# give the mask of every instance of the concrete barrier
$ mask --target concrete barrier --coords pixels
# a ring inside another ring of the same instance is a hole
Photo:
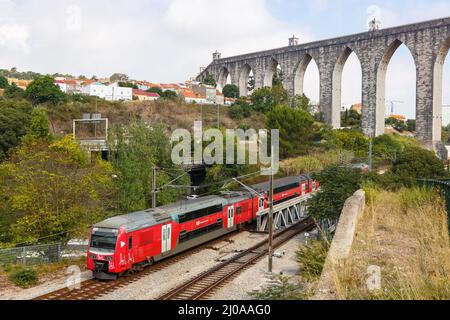
[[[348,258],[352,247],[358,222],[365,208],[365,193],[363,190],[359,190],[351,197],[346,201],[328,254],[321,277],[318,284],[317,291],[312,300],[334,300],[338,299],[335,282],[336,266]]]

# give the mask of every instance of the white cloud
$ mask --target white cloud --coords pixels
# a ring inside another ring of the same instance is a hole
[[[27,42],[29,35],[28,27],[14,24],[6,24],[4,25],[0,25],[0,46],[6,46],[21,49],[26,55],[29,51],[29,48]]]
[[[181,81],[196,74],[201,66],[208,64],[212,58],[211,53],[217,49],[227,56],[287,45],[287,38],[293,33],[301,34],[304,41],[312,39],[298,27],[286,24],[272,16],[264,0],[198,0],[136,1],[131,4],[124,0],[111,1],[65,0],[56,2],[52,0],[26,0],[14,3],[8,0],[0,0],[0,9],[7,7],[9,19],[7,26],[16,26],[4,29],[0,44],[4,43],[9,49],[0,56],[0,63],[5,67],[16,66],[20,69],[28,68],[40,72],[66,72],[76,74],[107,76],[115,72],[124,72],[135,78],[143,78],[155,81]],[[30,51],[30,55],[24,54],[24,48]]]

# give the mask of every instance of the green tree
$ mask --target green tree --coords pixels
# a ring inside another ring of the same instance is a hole
[[[275,129],[279,129],[280,141],[280,157],[283,158],[293,157],[306,154],[313,142],[314,132],[313,123],[314,125],[314,120],[311,114],[301,109],[293,109],[284,105],[279,105],[266,115],[266,127],[268,130]]]
[[[377,137],[373,139],[373,155],[377,158],[384,160],[394,161],[398,155],[403,151],[404,147],[401,143],[394,138],[394,136],[385,134]]]
[[[280,69],[278,69],[274,72],[272,82],[272,86],[283,86],[284,76],[284,74],[282,70]]]
[[[249,78],[247,86],[248,92],[252,92],[254,90],[256,85],[255,78],[254,76],[249,76]]]
[[[408,121],[407,119],[406,127],[407,125],[407,130],[411,132],[415,132],[416,130],[416,120],[410,119]]]
[[[295,95],[292,99],[292,104],[293,108],[298,108],[308,112],[311,113],[311,107],[310,100],[307,96],[303,94],[304,95]]]
[[[362,179],[360,171],[346,167],[332,166],[313,176],[320,184],[321,188],[319,192],[314,195],[308,202],[309,212],[312,217],[317,220],[326,219],[338,219],[344,206],[345,201],[359,189]]]
[[[387,119],[386,119],[385,123],[388,125],[390,125],[395,129],[400,132],[406,131],[408,128],[407,124],[403,121],[397,120],[399,119],[393,118],[392,117]]]
[[[442,161],[436,156],[434,152],[418,147],[407,146],[399,155],[389,173],[400,177],[406,186],[415,185],[418,179],[440,179],[448,177],[445,167]]]
[[[155,87],[153,87],[145,91],[151,93],[156,93],[160,96],[162,96],[163,92],[161,88]]]
[[[4,100],[0,100],[0,162],[6,159],[11,149],[19,145],[21,139],[26,133],[31,120],[32,107],[30,103],[25,101]]]
[[[138,86],[137,85],[130,82],[118,82],[119,87],[124,87],[129,88],[138,89]]]
[[[50,136],[49,128],[50,124],[49,118],[46,109],[41,107],[34,109],[31,115],[31,121],[30,125],[28,129],[27,136],[34,138],[41,139],[48,139]]]
[[[208,73],[205,77],[203,81],[202,82],[203,84],[208,85],[215,87],[216,87],[217,83],[213,76],[212,75]]]
[[[282,86],[275,86],[271,87],[265,87],[255,90],[251,96],[250,95],[250,100],[252,104],[254,110],[265,113],[269,112],[276,106],[280,104],[284,104],[288,103],[288,94],[286,90],[284,90]]]
[[[348,109],[341,113],[341,125],[344,127],[361,127],[361,119],[362,119],[360,114],[354,110],[350,109],[349,111]]]
[[[225,85],[222,91],[222,92],[226,98],[239,98],[240,92],[239,94],[239,89],[236,85],[232,84],[228,84],[226,85]]]
[[[101,219],[105,218],[110,212],[115,211],[116,188],[112,177],[113,173],[111,164],[101,161],[90,163],[78,144],[69,137],[50,143],[39,139],[27,139],[12,156],[10,161],[2,165],[3,175],[6,179],[0,181],[3,190],[8,190],[5,196],[7,212],[12,212],[15,220],[12,225],[8,225],[9,231],[15,243],[25,243],[30,244],[60,241],[64,242],[86,233],[86,228]]]
[[[168,90],[164,91],[161,95],[161,99],[162,98],[170,100],[174,100],[178,99],[178,96],[176,92],[175,91]]]
[[[9,84],[7,78],[3,76],[0,76],[0,89],[5,89],[9,87]]]
[[[127,140],[123,130],[119,128],[116,132],[117,144],[112,155],[112,162],[116,171],[118,176],[119,192],[119,200],[121,209],[126,212],[139,211],[150,207],[152,195],[152,185],[151,187],[153,167],[160,167],[170,169],[158,172],[157,179],[158,187],[160,187],[169,181],[171,170],[177,170],[181,171],[181,168],[175,167],[171,161],[171,145],[162,125],[150,129],[142,123],[132,123],[127,130]],[[161,205],[173,202],[187,190],[166,188],[158,193],[157,200],[158,205]],[[185,176],[183,180],[176,182],[181,185],[190,185]],[[114,141],[114,137],[110,137],[109,141]]]
[[[334,130],[328,127],[326,127],[322,132],[322,140],[324,140],[324,145],[329,149],[335,149],[352,151],[356,156],[361,157],[365,157],[368,155],[369,145],[369,141],[359,129],[348,129]]]
[[[25,98],[32,102],[34,106],[35,105],[46,103],[57,105],[65,100],[65,94],[60,90],[59,86],[54,83],[54,79],[50,76],[43,76],[45,77],[40,77],[33,81],[28,87],[25,92]]]
[[[111,82],[116,82],[120,81],[123,82],[127,82],[129,80],[129,76],[125,74],[121,73],[115,73],[109,77]]]
[[[24,98],[25,91],[17,86],[16,84],[12,84],[5,89],[4,96],[7,99],[12,99],[19,100]]]
[[[252,107],[249,103],[246,97],[241,97],[235,102],[233,106],[229,108],[229,114],[232,119],[239,120],[243,118],[247,118],[251,116],[252,112]]]

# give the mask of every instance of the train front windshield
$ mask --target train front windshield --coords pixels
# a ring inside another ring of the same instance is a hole
[[[114,252],[116,245],[117,240],[117,236],[113,234],[99,233],[96,233],[92,234],[91,239],[90,248],[93,249],[104,252]]]

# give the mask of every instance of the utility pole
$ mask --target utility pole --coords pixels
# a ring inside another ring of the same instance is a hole
[[[273,215],[274,211],[273,200],[274,191],[273,182],[274,178],[273,174],[273,170],[274,162],[273,164],[274,154],[274,149],[272,145],[271,151],[271,155],[272,159],[271,164],[270,181],[269,186],[270,184],[269,197],[270,204],[269,209],[269,240],[268,242],[269,246],[268,255],[269,253],[268,272],[272,274],[273,268],[273,238],[274,226]]]
[[[373,160],[372,158],[373,154],[372,156],[373,150],[373,143],[371,138],[369,141],[369,168],[370,172],[372,171],[373,167]]]
[[[157,168],[155,167],[153,167],[152,174],[152,208],[155,209],[156,207],[156,196],[157,192],[156,187],[156,180]]]
[[[270,179],[270,200],[269,221],[269,258],[268,269],[269,273],[272,273],[273,269],[273,172],[271,172]]]
[[[217,122],[218,120],[217,126],[219,130],[220,128],[220,106],[221,105],[217,104],[218,115],[218,119]]]

